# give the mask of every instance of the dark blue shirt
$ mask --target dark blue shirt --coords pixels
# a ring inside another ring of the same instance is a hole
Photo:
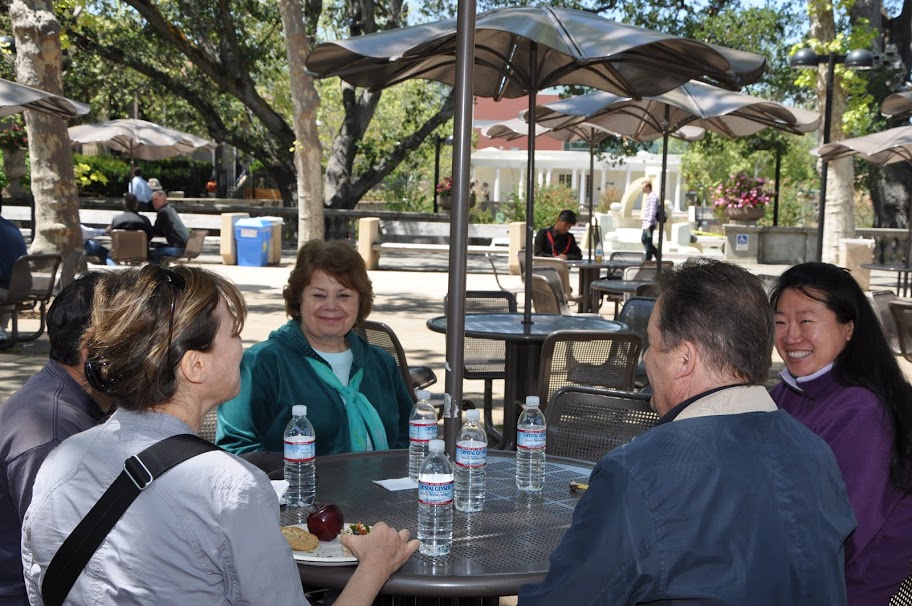
[[[5,218],[0,217],[0,288],[4,289],[8,288],[13,266],[16,260],[20,257],[27,254],[26,244],[18,227]]]

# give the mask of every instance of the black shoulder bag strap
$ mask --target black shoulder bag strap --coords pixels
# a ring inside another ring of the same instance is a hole
[[[161,440],[125,461],[124,469],[64,542],[54,556],[46,572],[42,585],[42,598],[47,606],[61,606],[73,585],[101,543],[139,494],[150,486],[152,482],[173,467],[186,460],[209,451],[220,450],[217,446],[195,435],[189,434],[180,434]]]

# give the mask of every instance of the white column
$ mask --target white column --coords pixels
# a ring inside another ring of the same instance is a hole
[[[685,211],[684,202],[682,194],[682,176],[680,172],[676,174],[675,193],[675,204],[679,211]]]
[[[492,195],[492,200],[497,202],[501,201],[500,190],[500,182],[501,176],[500,168],[495,169],[495,174],[494,185]]]
[[[588,171],[585,170],[580,171],[578,201],[581,208],[586,208],[588,211],[588,196],[586,190],[588,179]]]
[[[520,177],[517,189],[519,199],[524,201],[525,195],[524,189],[526,178],[525,174],[525,170],[523,167],[520,171]]]

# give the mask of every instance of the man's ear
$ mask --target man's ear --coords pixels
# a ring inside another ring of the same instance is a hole
[[[678,379],[690,376],[695,372],[697,366],[698,352],[695,343],[688,341],[682,341],[675,349],[674,354],[675,365],[673,369],[673,374],[674,378]]]
[[[181,359],[179,366],[180,371],[189,382],[194,383],[202,383],[205,379],[207,370],[205,357],[200,351],[194,350],[188,350]]]

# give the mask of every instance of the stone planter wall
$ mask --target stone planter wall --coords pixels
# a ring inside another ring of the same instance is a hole
[[[725,259],[751,261],[767,264],[776,264],[791,265],[815,259],[817,237],[816,228],[782,227],[762,227],[746,224],[729,223],[722,226],[726,238]]]

